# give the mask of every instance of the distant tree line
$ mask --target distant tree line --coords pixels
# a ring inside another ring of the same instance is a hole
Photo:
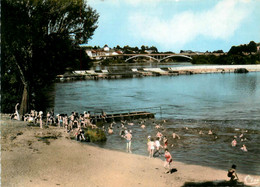
[[[253,41],[252,41],[248,44],[246,44],[238,46],[232,46],[228,52],[227,54],[219,55],[220,56],[212,55],[201,55],[193,56],[192,59],[192,63],[195,64],[220,64],[224,65],[241,64],[241,65],[246,64],[260,64],[260,54],[255,52],[257,52],[257,44]]]
[[[115,47],[113,47],[113,50],[117,51],[121,51],[126,54],[134,54],[132,53],[140,54],[144,54],[148,52],[148,51],[152,53],[158,53],[158,49],[154,46],[151,46],[151,47],[143,45],[139,48],[137,46],[135,47],[131,47],[127,45],[123,47],[122,47],[118,45]],[[96,50],[101,49],[101,47],[99,46],[95,46],[93,47],[89,46],[86,48],[90,48]],[[107,46],[106,44],[105,46]]]
[[[46,91],[55,79],[57,74],[63,74],[68,68],[75,69],[85,68],[89,66],[89,60],[85,53],[78,48],[78,44],[87,42],[88,39],[91,38],[97,26],[98,14],[82,0],[64,0],[60,1],[54,0],[2,0],[1,3],[1,32],[2,52],[1,56],[2,60],[1,67],[1,112],[7,113],[14,112],[14,107],[16,103],[20,103],[20,113],[23,114],[27,112],[31,109],[44,110],[47,98]]]

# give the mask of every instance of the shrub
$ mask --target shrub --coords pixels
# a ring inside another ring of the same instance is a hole
[[[104,131],[100,129],[95,129],[87,128],[82,129],[86,132],[84,134],[87,140],[88,138],[90,142],[99,142],[106,141],[107,139]]]

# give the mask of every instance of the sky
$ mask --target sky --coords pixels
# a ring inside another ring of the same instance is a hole
[[[157,47],[158,51],[163,52],[169,51],[176,52],[180,52],[180,50],[185,50],[202,51],[200,52],[219,50],[228,51],[234,45],[247,44],[251,41],[260,42],[260,0],[88,0],[87,4],[96,10],[99,14],[98,27],[94,33],[92,39],[88,41],[88,45],[93,46],[98,46],[102,47],[106,44],[112,48],[118,45],[122,47],[127,45],[132,47],[151,46]]]

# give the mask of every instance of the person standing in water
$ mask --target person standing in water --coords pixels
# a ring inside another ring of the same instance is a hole
[[[159,137],[157,137],[155,143],[155,147],[156,149],[154,153],[153,152],[153,156],[154,158],[157,153],[158,153],[158,157],[159,156],[161,155],[160,150],[160,149],[162,146],[160,144]]]
[[[124,136],[126,140],[126,146],[127,152],[130,152],[131,154],[131,146],[132,134],[130,132],[126,131],[126,135]]]
[[[149,158],[152,158],[154,154],[155,147],[155,143],[153,138],[152,137],[148,144],[149,150],[150,150],[149,154]]]

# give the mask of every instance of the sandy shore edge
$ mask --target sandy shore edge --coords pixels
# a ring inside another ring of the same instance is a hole
[[[149,158],[145,156],[138,155],[117,151],[108,150],[70,140],[67,134],[61,129],[54,127],[43,129],[36,127],[28,127],[24,122],[20,122],[8,120],[1,120],[1,166],[2,164],[1,176],[2,186],[106,186],[110,187],[119,186],[182,186],[187,182],[223,181],[228,180],[227,171],[196,165],[190,165],[174,161],[172,165],[177,171],[171,174],[164,174],[163,161],[157,158]],[[251,184],[258,186],[260,183],[256,183],[260,176],[256,176],[250,175],[249,179],[247,175],[238,173],[239,177],[242,182],[247,182],[251,178]],[[46,142],[38,138],[46,136],[54,136],[59,137],[56,139],[50,139]],[[255,183],[257,184],[252,184],[252,178]]]

